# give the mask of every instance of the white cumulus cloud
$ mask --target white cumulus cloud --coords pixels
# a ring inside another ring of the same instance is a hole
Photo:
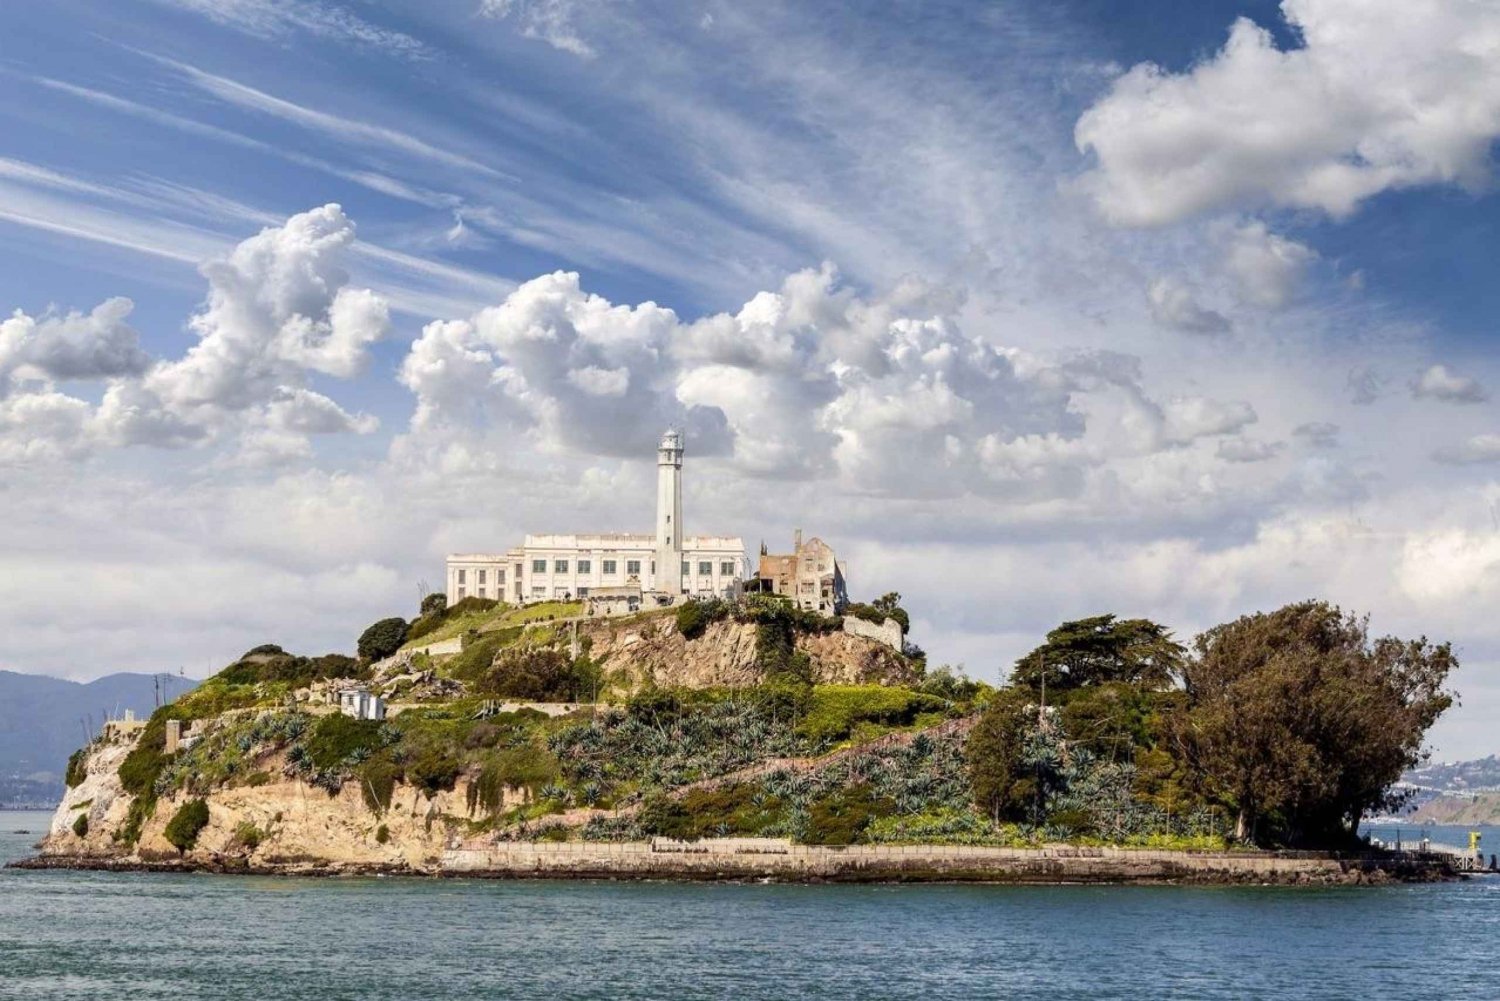
[[[1482,185],[1489,175],[1490,146],[1500,135],[1500,7],[1486,0],[1283,0],[1281,14],[1303,42],[1300,48],[1280,49],[1268,31],[1243,17],[1233,23],[1224,49],[1183,73],[1172,73],[1145,62],[1116,79],[1108,93],[1082,115],[1075,128],[1075,143],[1098,160],[1081,181],[1105,216],[1122,225],[1160,225],[1224,207],[1268,205],[1315,209],[1340,218],[1380,191],[1430,184]]]
[[[1413,397],[1456,403],[1482,403],[1489,399],[1488,391],[1474,378],[1456,374],[1443,365],[1437,364],[1425,370],[1410,383]]]

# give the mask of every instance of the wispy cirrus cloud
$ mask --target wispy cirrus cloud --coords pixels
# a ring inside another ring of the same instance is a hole
[[[161,4],[200,15],[221,25],[264,38],[281,38],[300,33],[360,49],[373,50],[409,59],[427,59],[434,55],[429,46],[404,32],[374,24],[344,6],[312,0],[155,0]]]

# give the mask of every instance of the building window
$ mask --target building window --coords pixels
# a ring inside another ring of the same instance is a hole
[[[545,573],[547,568],[547,561],[544,559],[534,559],[532,562],[532,573]]]
[[[466,597],[466,589],[463,587],[459,587],[457,590],[457,596],[460,601]]]
[[[641,571],[641,560],[627,560],[626,565],[628,575],[638,576]]]
[[[698,573],[702,576],[710,576],[712,573],[712,561],[700,561],[698,564]]]
[[[577,561],[577,572],[581,574],[587,574],[591,572],[591,560],[581,559]]]
[[[554,560],[554,573],[567,573],[569,568],[569,562],[566,560]]]
[[[685,560],[681,564],[681,574],[685,576],[690,574],[690,562]]]
[[[477,596],[481,599],[486,598],[486,587],[480,586],[477,590]]]
[[[577,593],[578,598],[583,599],[589,597],[590,588],[586,587],[579,587]]]
[[[617,574],[617,560],[602,560],[602,573],[608,576]]]
[[[534,598],[544,598],[546,595],[546,587],[534,586],[531,591],[531,596]]]
[[[479,585],[485,585],[486,583],[487,573],[485,569],[479,569],[477,572],[477,581]]]
[[[496,568],[495,580],[496,584],[502,587],[505,583],[506,572],[504,568]]]
[[[458,584],[462,585],[466,583],[466,569],[462,568],[457,570],[457,580]]]
[[[735,565],[733,561],[722,561],[720,567],[721,576],[733,576],[735,573]]]

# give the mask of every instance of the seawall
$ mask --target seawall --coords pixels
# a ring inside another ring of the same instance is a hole
[[[718,881],[841,882],[1116,883],[1258,884],[1323,885],[1445,880],[1458,875],[1446,857],[1383,853],[1344,856],[1317,853],[1197,852],[1101,847],[1054,846],[1035,848],[924,846],[809,846],[768,839],[724,839],[684,842],[659,839],[629,843],[519,842],[449,849],[425,866],[350,863],[308,858],[242,858],[196,855],[183,858],[113,858],[48,855],[14,864],[21,868],[80,868],[134,871],[202,871],[299,875],[399,874],[480,878],[663,879]]]

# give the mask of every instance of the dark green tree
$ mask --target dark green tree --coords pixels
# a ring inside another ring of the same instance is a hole
[[[366,629],[359,638],[357,645],[357,651],[360,658],[366,661],[378,661],[390,656],[398,650],[406,640],[408,629],[406,621],[398,617],[379,620]]]
[[[1196,638],[1196,655],[1184,669],[1189,706],[1179,723],[1178,740],[1204,793],[1228,805],[1237,815],[1236,835],[1259,843],[1335,847],[1352,839],[1362,816],[1392,804],[1390,789],[1404,771],[1421,761],[1424,734],[1454,699],[1443,686],[1457,662],[1448,644],[1369,637],[1367,621],[1322,601],[1306,601],[1217,626]]]
[[[1048,689],[1059,690],[1113,682],[1123,682],[1155,688],[1166,688],[1181,672],[1185,650],[1165,627],[1146,619],[1118,620],[1112,613],[1063,623],[1047,634],[1046,642],[1018,660],[1012,675],[1012,683],[1037,690],[1044,682]]]
[[[1040,789],[1028,742],[1037,727],[1039,708],[1030,702],[1028,693],[1013,688],[999,693],[978,720],[968,738],[964,751],[977,809],[997,824],[1003,821],[1024,822],[1033,818]]]
[[[420,615],[440,614],[447,609],[447,597],[445,593],[437,592],[426,595],[420,602]]]

